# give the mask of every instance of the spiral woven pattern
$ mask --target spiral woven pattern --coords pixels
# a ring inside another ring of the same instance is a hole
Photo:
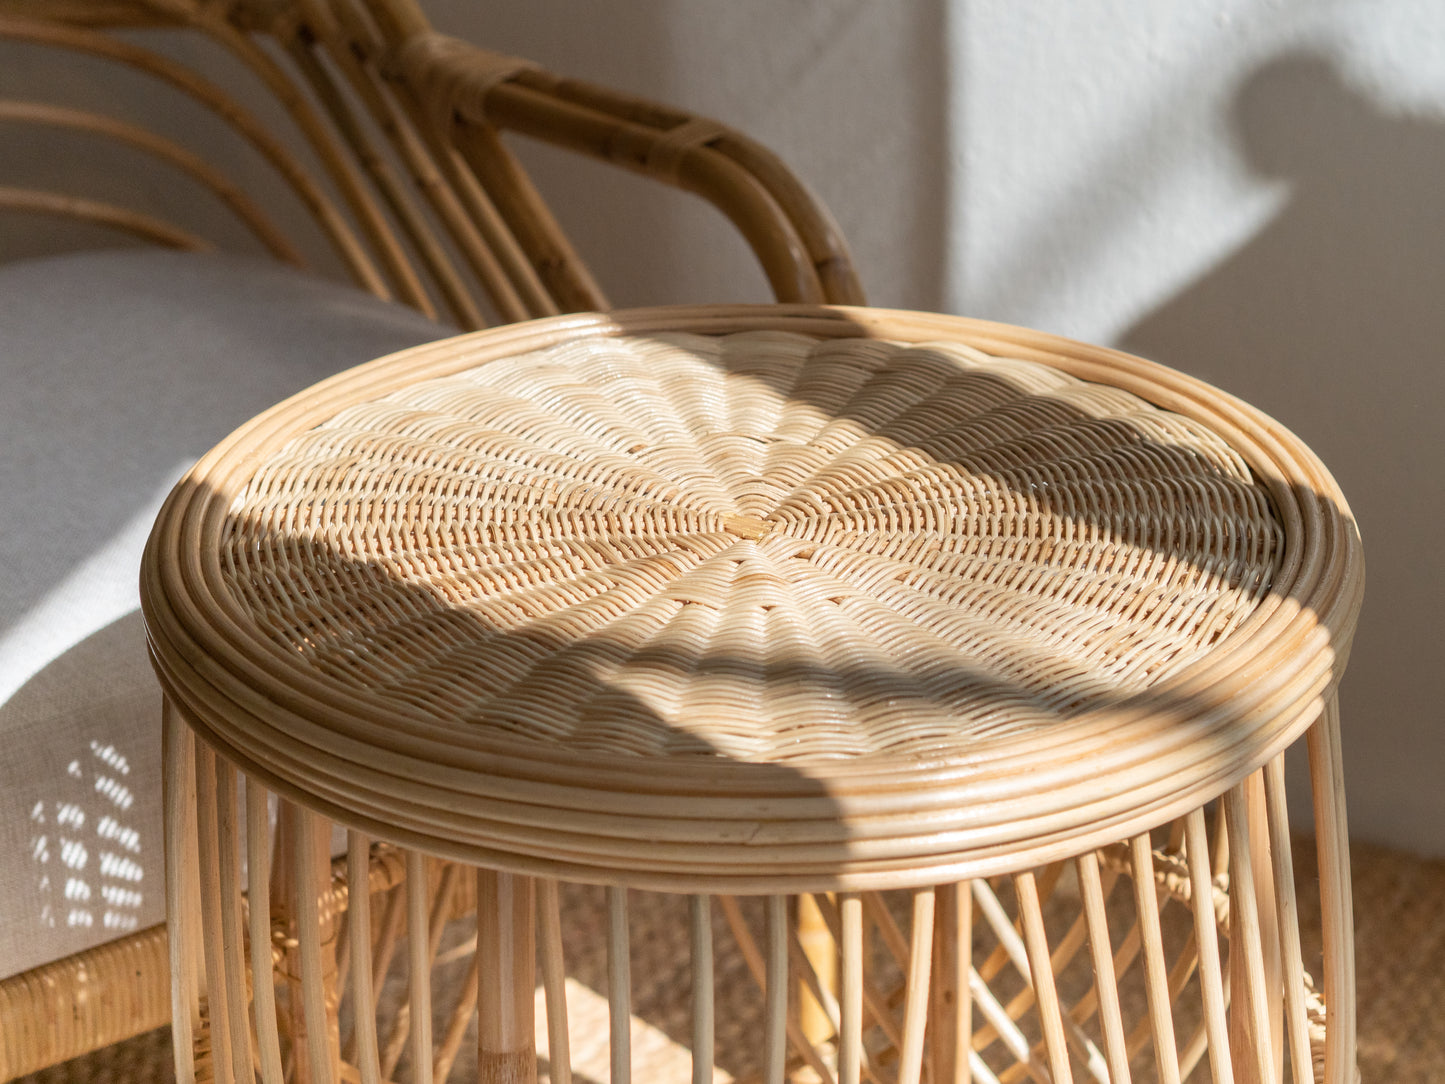
[[[220,557],[227,587],[256,624],[326,678],[425,718],[437,734],[486,732],[610,755],[789,763],[842,758],[958,755],[986,740],[1017,736],[1126,700],[1197,660],[1242,624],[1269,590],[1282,553],[1282,528],[1264,487],[1223,439],[1199,423],[1038,363],[994,357],[961,343],[908,344],[760,330],[713,337],[681,333],[579,340],[492,362],[350,407],[293,440],[262,464],[230,508]]]

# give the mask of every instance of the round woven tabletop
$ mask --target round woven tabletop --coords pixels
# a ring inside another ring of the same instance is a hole
[[[1300,735],[1340,676],[1363,578],[1357,536],[1337,487],[1307,448],[1273,421],[1205,385],[1129,356],[1015,328],[923,314],[795,307],[710,307],[562,317],[447,340],[353,369],[261,415],[205,457],[173,493],[151,538],[141,584],[154,661],[170,698],[207,741],[287,795],[381,836],[497,868],[662,887],[746,891],[915,884],[1036,865],[1166,820],[1214,796]]]

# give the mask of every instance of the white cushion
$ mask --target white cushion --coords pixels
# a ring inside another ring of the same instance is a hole
[[[453,332],[410,310],[284,267],[245,258],[124,250],[46,258],[0,267],[0,977],[8,976],[164,920],[162,855],[159,696],[146,658],[138,605],[137,576],[143,542],[165,493],[191,462],[243,421],[271,404],[342,368]]]

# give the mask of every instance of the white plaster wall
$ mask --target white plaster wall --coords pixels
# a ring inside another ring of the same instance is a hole
[[[433,10],[454,29],[573,72],[665,98],[739,125],[777,148],[831,205],[854,245],[872,300],[1014,321],[1132,349],[1206,378],[1268,410],[1302,435],[1338,474],[1362,527],[1370,567],[1367,602],[1343,694],[1350,816],[1357,837],[1445,854],[1445,666],[1437,660],[1436,623],[1445,606],[1442,550],[1445,376],[1445,12],[1438,0],[1074,0],[1050,3],[977,0],[706,3],[682,0],[592,6],[553,0],[527,6],[454,0]],[[636,219],[619,219],[599,245],[626,284],[618,296],[757,297],[761,288],[741,256],[679,203],[653,233],[664,243],[651,255],[635,253]]]

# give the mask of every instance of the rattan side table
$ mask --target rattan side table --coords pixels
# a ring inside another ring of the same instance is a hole
[[[803,307],[695,307],[553,318],[431,344],[342,374],[254,419],[201,461],[170,497],[151,538],[141,584],[153,659],[167,695],[166,847],[179,1079],[440,1081],[468,1060],[482,1081],[728,1079],[784,1081],[1354,1080],[1352,920],[1335,696],[1363,590],[1360,545],[1344,499],[1316,457],[1272,420],[1197,381],[1119,353],[1010,327],[926,314]],[[1284,799],[1284,751],[1308,746],[1319,872],[1295,881]],[[1297,912],[1318,890],[1324,945],[1301,946]]]

